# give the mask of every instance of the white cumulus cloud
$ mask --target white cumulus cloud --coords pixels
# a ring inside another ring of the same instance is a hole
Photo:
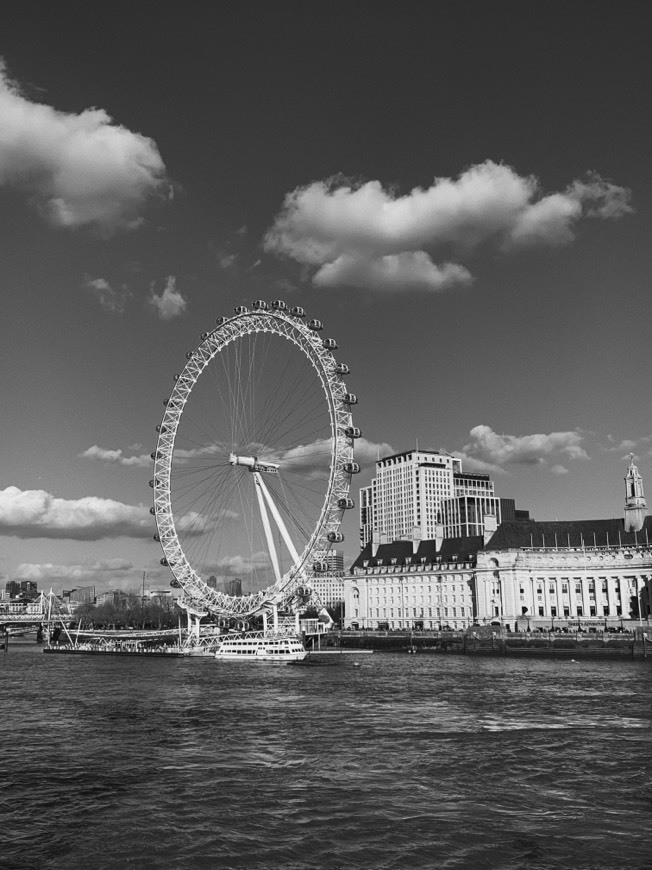
[[[166,187],[164,164],[153,140],[115,124],[104,109],[92,108],[77,114],[59,111],[45,104],[33,102],[23,95],[18,85],[8,78],[4,64],[0,62],[0,185],[10,185],[25,191],[54,225],[73,228],[91,224],[105,233],[138,225],[142,208],[148,198]]]
[[[132,295],[128,288],[124,285],[118,288],[113,287],[105,278],[92,278],[86,274],[83,281],[83,286],[85,290],[95,297],[103,308],[112,312],[122,314],[124,311],[128,300]]]
[[[142,467],[147,468],[153,463],[149,454],[143,454],[132,456],[124,456],[122,449],[107,449],[94,445],[79,454],[80,458],[84,458],[97,461],[129,467]]]
[[[572,460],[589,458],[582,444],[583,438],[582,434],[576,431],[557,432],[519,436],[499,434],[486,425],[479,425],[470,430],[471,441],[460,451],[455,454],[463,458],[464,469],[492,472],[502,471],[507,465],[520,465],[545,466],[548,459],[554,460],[551,469],[555,474],[565,474],[567,470],[558,460]]]
[[[0,534],[24,538],[48,538],[82,540],[97,540],[122,536],[140,538],[152,535],[153,519],[145,505],[131,506],[113,500],[90,496],[72,500],[58,498],[42,490],[21,490],[13,485],[0,492]]]
[[[174,276],[169,276],[166,281],[166,285],[160,294],[156,294],[152,287],[149,301],[158,311],[160,318],[164,320],[170,320],[183,313],[187,305],[187,301],[184,297],[181,292],[176,289],[176,280]]]
[[[574,181],[562,192],[544,194],[535,176],[521,176],[509,166],[488,160],[464,170],[457,178],[435,178],[430,188],[416,188],[402,196],[375,180],[356,185],[341,177],[312,183],[290,192],[263,241],[266,252],[288,257],[313,270],[313,282],[318,286],[346,285],[367,288],[427,289],[435,291],[456,284],[469,284],[472,275],[463,263],[450,262],[446,254],[456,250],[458,259],[467,259],[480,244],[490,244],[502,251],[540,244],[555,245],[566,244],[573,240],[575,224],[583,217],[615,219],[631,211],[629,191],[602,179],[596,172]]]

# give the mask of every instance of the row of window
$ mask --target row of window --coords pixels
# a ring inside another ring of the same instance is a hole
[[[471,618],[473,614],[472,607],[442,607],[412,608],[393,608],[370,608],[370,617],[374,619],[374,610],[375,612],[375,618],[389,617],[390,618],[420,618],[436,616],[436,617]],[[355,615],[358,616],[358,611],[354,610]]]

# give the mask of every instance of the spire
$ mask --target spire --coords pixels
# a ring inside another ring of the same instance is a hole
[[[647,506],[644,494],[643,483],[642,478],[634,462],[634,454],[630,452],[630,461],[625,478],[626,488],[626,494],[624,510],[625,518],[625,531],[630,532],[635,532],[640,531],[643,527],[647,513]]]

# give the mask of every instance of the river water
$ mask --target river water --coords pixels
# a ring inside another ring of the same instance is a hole
[[[119,868],[302,870],[453,868],[644,870],[652,869],[652,785],[649,760],[652,749],[652,671],[649,662],[526,660],[401,653],[339,656],[332,665],[323,657],[308,666],[280,666],[206,659],[43,655],[38,647],[15,645],[0,657],[0,868],[96,870]]]

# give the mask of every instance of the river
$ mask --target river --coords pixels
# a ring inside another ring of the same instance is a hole
[[[527,660],[399,653],[321,657],[312,665],[282,666],[188,658],[43,655],[39,647],[16,644],[0,656],[0,869],[179,870],[356,870],[431,870],[552,870],[650,870],[652,866],[652,671],[649,662]]]

